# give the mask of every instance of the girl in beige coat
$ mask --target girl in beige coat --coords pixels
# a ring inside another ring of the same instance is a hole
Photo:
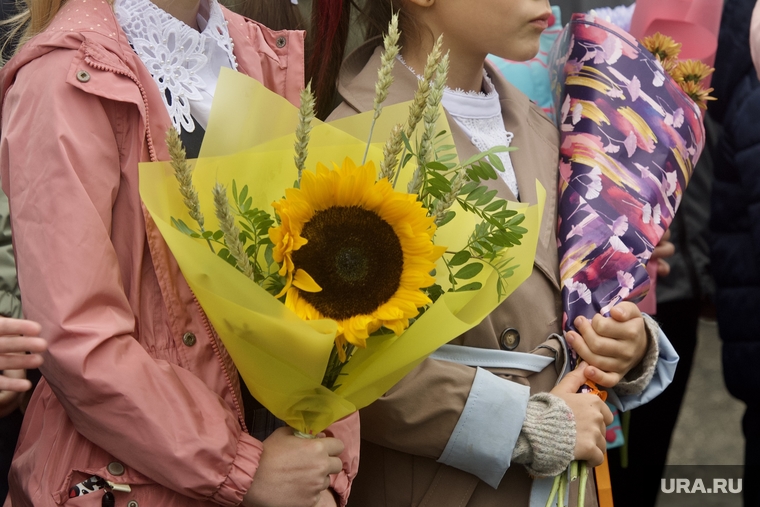
[[[458,348],[443,347],[388,393],[362,412],[362,464],[354,486],[351,505],[363,507],[532,506],[545,504],[551,479],[535,481],[531,477],[550,477],[563,471],[573,459],[587,460],[591,465],[601,464],[605,447],[605,427],[612,415],[599,398],[575,393],[587,378],[615,390],[626,409],[649,398],[668,383],[664,365],[676,362],[660,329],[631,303],[619,304],[610,317],[575,322],[581,334],[570,333],[567,338],[587,363],[572,373],[565,372],[565,340],[560,336],[562,314],[556,241],[556,195],[559,133],[538,107],[500,77],[485,61],[488,53],[517,61],[534,57],[551,12],[547,0],[369,0],[364,13],[371,22],[368,41],[344,61],[337,89],[344,101],[331,115],[332,119],[372,109],[375,81],[380,61],[379,39],[371,37],[384,31],[392,11],[401,10],[402,57],[396,66],[388,103],[411,100],[427,56],[439,35],[444,34],[444,51],[450,51],[450,71],[443,103],[460,160],[496,145],[512,143],[519,150],[500,155],[507,169],[503,178],[488,183],[504,198],[536,203],[535,180],[539,181],[548,193],[533,272],[529,279],[479,326],[452,342]],[[589,491],[587,505],[595,505],[595,495]]]

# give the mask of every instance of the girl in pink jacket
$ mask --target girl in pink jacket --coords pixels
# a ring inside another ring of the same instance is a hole
[[[0,73],[2,136],[0,144],[0,179],[10,202],[19,281],[26,316],[40,323],[48,345],[41,381],[28,407],[10,475],[10,506],[200,506],[223,505],[306,507],[345,504],[358,463],[358,416],[354,415],[326,430],[327,438],[305,441],[281,427],[263,442],[250,436],[237,371],[189,288],[164,241],[141,202],[138,192],[138,162],[170,159],[163,139],[170,126],[177,127],[191,152],[202,137],[220,66],[232,67],[263,82],[265,86],[295,103],[303,83],[303,32],[273,31],[224,9],[214,0],[116,0],[112,6],[107,0],[29,0],[21,47]]]

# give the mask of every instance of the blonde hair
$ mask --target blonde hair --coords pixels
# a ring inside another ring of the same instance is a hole
[[[67,0],[17,0],[16,4],[18,13],[6,20],[0,21],[0,26],[7,30],[3,35],[1,50],[4,56],[8,47],[16,44],[13,55],[31,38],[45,30],[63,6]]]

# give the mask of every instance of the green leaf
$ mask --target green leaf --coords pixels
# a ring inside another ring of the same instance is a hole
[[[238,202],[242,203],[245,202],[248,195],[248,185],[245,185],[242,190],[239,197]]]
[[[478,188],[479,184],[479,183],[475,181],[473,181],[466,183],[460,190],[459,195],[464,195],[468,194],[477,188]]]
[[[467,195],[466,201],[473,201],[477,200],[482,196],[483,196],[488,189],[484,186],[480,186]]]
[[[441,163],[438,161],[431,161],[426,164],[426,167],[435,171],[445,171],[447,170],[446,166]]]
[[[447,151],[455,150],[455,145],[441,145],[436,147],[435,152],[436,150],[436,153]]]
[[[405,146],[410,155],[413,154],[413,150],[409,139],[403,131],[401,135]]]
[[[486,212],[493,212],[501,208],[507,204],[506,200],[501,199],[492,202],[487,206],[485,207],[483,211]]]
[[[411,153],[407,153],[404,157],[404,159],[402,163],[402,167],[405,167],[409,161],[413,158],[413,154]]]
[[[223,231],[219,230],[218,230],[214,232],[212,238],[217,241],[221,239],[222,238],[224,234]]]
[[[471,252],[464,250],[459,252],[458,252],[452,256],[452,257],[448,262],[449,266],[458,266],[464,264],[471,259]]]
[[[270,242],[266,247],[265,249],[264,256],[268,266],[270,266],[275,263],[274,259],[273,258],[273,253],[274,245]]]
[[[462,292],[467,291],[478,290],[482,288],[482,284],[479,282],[472,282],[465,285],[459,287],[454,291],[457,292]]]
[[[488,159],[492,167],[493,167],[500,172],[504,172],[505,168],[502,161],[498,155],[490,155],[489,154]]]
[[[187,235],[193,236],[194,235],[198,237],[200,236],[192,230],[182,219],[178,220],[171,216],[171,223],[181,232]]]
[[[445,130],[440,130],[435,136],[435,138],[441,137],[442,136],[446,134],[448,132]]]
[[[450,162],[448,161],[455,160],[458,156],[454,153],[450,153],[444,155],[438,156],[436,160],[441,163]]]
[[[461,164],[464,168],[470,166],[484,158],[487,154],[487,152],[483,152],[476,154],[471,157]]]
[[[508,209],[507,210],[503,210],[493,214],[493,218],[500,219],[504,219],[512,217],[517,214],[517,211]]]
[[[203,231],[201,235],[204,239],[211,239],[214,233],[213,231]]]
[[[456,216],[456,212],[451,210],[449,210],[444,217],[438,224],[439,228],[445,225],[449,222]]]
[[[462,279],[470,279],[477,275],[481,272],[483,268],[483,264],[478,262],[474,262],[467,265],[462,268],[456,273],[454,275],[455,278]]]
[[[238,197],[238,193],[236,183],[236,182],[233,178],[232,184],[233,196],[236,202],[239,202]]]
[[[489,203],[495,197],[497,193],[497,192],[496,188],[492,190],[488,191],[481,197],[476,201],[475,205],[478,206],[483,206]]]

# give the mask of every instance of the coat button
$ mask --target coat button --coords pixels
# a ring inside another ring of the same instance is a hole
[[[123,475],[125,471],[125,467],[121,463],[117,462],[112,462],[107,465],[107,469],[110,474],[114,476],[119,476]]]
[[[139,507],[138,501],[132,500],[128,502],[127,507]]]
[[[193,333],[189,332],[186,332],[183,336],[182,340],[185,345],[189,347],[195,345],[196,341],[196,337]]]
[[[510,351],[516,349],[520,342],[520,335],[517,329],[511,328],[507,328],[501,333],[499,341],[500,347],[504,350]]]
[[[278,48],[282,48],[285,47],[287,41],[285,37],[283,36],[279,36],[276,40],[276,45]]]
[[[77,78],[79,82],[85,83],[89,81],[90,79],[90,75],[87,71],[83,70],[79,70],[76,75]]]

